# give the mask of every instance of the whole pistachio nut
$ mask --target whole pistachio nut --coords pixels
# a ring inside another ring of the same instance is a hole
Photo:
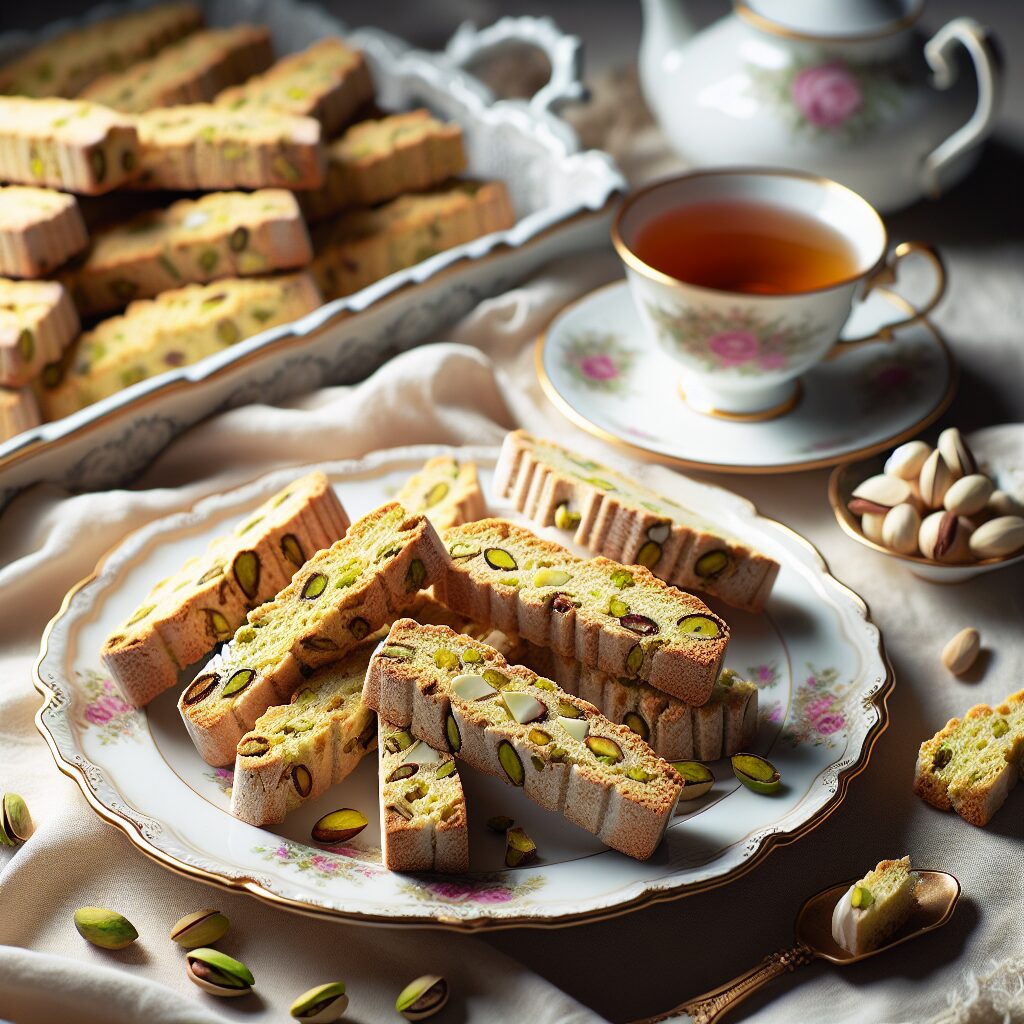
[[[449,996],[448,982],[442,977],[434,975],[424,975],[409,983],[398,996],[395,1004],[396,1010],[409,1020],[414,1021],[424,1020],[436,1014],[447,1004]]]
[[[918,549],[918,536],[920,528],[921,518],[917,508],[908,502],[893,507],[885,516],[882,525],[882,540],[885,547],[902,554],[916,554]]]
[[[210,994],[220,997],[234,997],[248,994],[255,983],[253,975],[243,963],[214,949],[208,948],[199,948],[189,951],[186,957],[186,974],[199,987]]]
[[[679,802],[686,802],[697,799],[710,791],[716,781],[713,772],[705,765],[698,761],[688,760],[672,761],[672,766],[683,779],[684,785],[679,797]]]
[[[749,789],[759,794],[772,794],[779,790],[781,783],[780,775],[776,768],[766,759],[758,755],[752,754],[740,753],[730,757],[733,771],[739,781]]]
[[[4,794],[0,811],[0,841],[12,846],[27,841],[33,830],[33,823],[27,805],[21,796],[13,792],[9,792]]]
[[[937,511],[928,516],[922,521],[918,540],[921,553],[926,558],[945,563],[968,562],[974,560],[976,556],[969,545],[974,528],[967,518],[944,511]]]
[[[1024,517],[1010,515],[992,519],[978,527],[969,538],[970,551],[977,558],[1006,557],[1014,554],[1024,548]]]
[[[220,940],[228,930],[229,924],[228,918],[216,909],[206,908],[182,917],[171,930],[170,939],[187,950],[212,945]]]
[[[998,516],[1024,516],[1024,504],[1014,495],[1006,491],[998,489],[993,491],[989,498],[987,509]]]
[[[98,947],[110,950],[119,950],[127,947],[138,938],[138,932],[130,922],[118,912],[98,907],[83,907],[74,912],[74,924],[80,935],[89,942]]]
[[[343,843],[353,838],[367,827],[368,821],[365,815],[356,809],[348,808],[341,808],[325,815],[316,822],[311,832],[312,837],[317,843],[328,844]]]
[[[879,474],[865,480],[852,490],[852,497],[877,508],[863,509],[869,511],[887,510],[910,500],[913,496],[910,484],[902,478],[886,474]]]
[[[916,481],[924,463],[933,450],[927,443],[919,440],[913,440],[902,445],[895,449],[886,461],[884,467],[884,472],[889,475],[893,475],[908,481]]]
[[[314,987],[297,998],[290,1007],[291,1017],[309,1024],[330,1024],[342,1018],[349,1004],[344,982],[333,982]]]
[[[937,440],[937,448],[953,474],[954,478],[959,478],[976,472],[977,464],[973,454],[958,428],[952,427],[942,431]]]
[[[868,539],[877,544],[884,545],[882,530],[887,513],[883,514],[871,513],[864,513],[861,517],[861,530]]]
[[[923,464],[919,478],[919,491],[921,499],[927,509],[936,509],[941,508],[945,494],[955,479],[954,474],[942,455],[941,451],[937,450],[932,452]]]
[[[994,488],[991,480],[983,474],[969,474],[955,481],[946,492],[943,503],[946,509],[959,515],[971,516],[983,510],[987,504]]]

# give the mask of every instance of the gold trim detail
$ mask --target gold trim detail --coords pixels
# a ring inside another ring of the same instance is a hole
[[[924,0],[919,0],[911,11],[871,32],[846,34],[842,33],[829,34],[811,33],[789,28],[753,10],[745,0],[734,0],[734,13],[755,28],[786,39],[830,44],[863,42],[884,38],[901,32],[913,25],[922,15],[925,5]]]
[[[681,398],[689,407],[700,414],[732,422],[761,422],[782,417],[794,409],[802,399],[804,391],[802,381],[797,377],[791,395],[773,407],[747,413],[730,412],[710,406],[702,406],[687,395],[681,380],[677,387]]]

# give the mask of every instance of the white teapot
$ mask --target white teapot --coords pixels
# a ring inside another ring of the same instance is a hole
[[[1000,63],[984,28],[970,17],[955,18],[924,43],[915,27],[925,0],[735,0],[733,14],[697,33],[689,22],[683,0],[643,0],[644,30],[640,53],[640,79],[646,98],[673,148],[692,165],[757,164],[804,170],[837,180],[859,192],[881,211],[897,209],[925,195],[934,196],[963,177],[977,161],[982,141],[992,129],[1000,93]],[[974,75],[964,74],[966,62],[956,58],[961,45],[973,64]]]

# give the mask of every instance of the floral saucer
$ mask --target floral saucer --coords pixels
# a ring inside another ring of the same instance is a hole
[[[595,290],[566,308],[536,342],[536,369],[544,391],[561,412],[582,428],[607,441],[658,455],[685,467],[735,473],[770,473],[818,468],[877,453],[915,435],[941,415],[953,398],[958,374],[951,352],[933,325],[926,318],[900,330],[892,341],[867,345],[813,367],[801,379],[799,396],[793,407],[777,418],[752,422],[701,413],[688,406],[680,389],[680,366],[645,339],[625,280]],[[868,335],[908,313],[907,303],[899,296],[879,288],[857,307],[845,330],[852,337]],[[747,353],[737,351],[737,339],[731,338],[722,358],[755,357],[756,338]]]

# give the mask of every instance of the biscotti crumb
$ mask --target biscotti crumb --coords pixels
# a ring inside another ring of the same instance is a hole
[[[60,360],[67,347],[77,336],[80,328],[78,316],[67,292],[59,283],[50,281],[14,281],[0,278],[0,385],[17,388],[26,385],[39,375],[47,364]]]

